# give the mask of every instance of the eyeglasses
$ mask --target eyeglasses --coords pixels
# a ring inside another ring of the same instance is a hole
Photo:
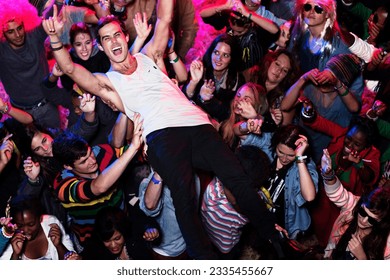
[[[321,6],[317,5],[312,6],[311,4],[307,3],[303,5],[303,7],[304,11],[308,12],[312,10],[313,8],[314,10],[317,14],[322,14],[324,10]]]
[[[368,215],[368,214],[364,208],[364,205],[362,204],[358,211],[358,213],[361,217],[366,218],[364,217],[368,217],[368,223],[373,226],[378,224],[379,222],[372,217]]]

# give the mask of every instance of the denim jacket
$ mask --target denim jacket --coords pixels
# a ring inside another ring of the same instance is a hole
[[[299,173],[297,163],[294,163],[288,171],[285,180],[285,192],[284,196],[285,200],[285,227],[288,232],[290,238],[295,239],[298,233],[307,230],[311,223],[310,215],[305,205],[306,200],[302,196],[300,188]],[[270,145],[270,140],[272,137],[272,133],[264,133],[261,135],[249,134],[247,138],[241,142],[241,145],[250,145],[255,146],[263,150],[269,157],[272,162],[274,158]],[[317,194],[318,190],[318,175],[315,164],[310,158],[307,162],[307,167],[313,181]]]

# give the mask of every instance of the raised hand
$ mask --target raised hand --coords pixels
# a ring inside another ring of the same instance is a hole
[[[329,173],[332,169],[332,164],[331,159],[329,153],[327,149],[323,149],[323,155],[321,159],[321,170],[323,174]]]
[[[18,259],[18,257],[22,254],[25,241],[27,240],[27,238],[22,231],[20,231],[15,233],[10,242],[13,250],[12,257],[14,259]]]
[[[24,171],[27,176],[30,180],[35,181],[39,175],[40,171],[40,165],[38,162],[34,162],[31,157],[27,157],[27,158],[28,159],[24,160],[23,165]]]
[[[348,242],[348,246],[347,247],[352,254],[359,260],[362,260],[367,258],[362,245],[362,242],[359,236],[355,234],[352,234],[351,240]]]
[[[80,109],[85,113],[89,113],[95,111],[95,96],[88,93],[84,93],[83,95],[79,97],[80,101]]]
[[[205,80],[203,85],[202,86],[200,90],[200,97],[201,97],[203,101],[207,101],[211,100],[214,96],[213,94],[215,90],[215,85],[213,80],[211,79],[207,80]]]
[[[263,121],[262,117],[261,119],[255,118],[257,119],[248,119],[247,122],[247,127],[250,133],[259,134],[261,134],[261,128]]]
[[[357,164],[358,163],[361,161],[361,158],[358,152],[359,151],[354,150],[350,150],[352,151],[346,156],[343,156],[343,159],[347,159],[347,160]]]
[[[142,15],[139,11],[138,13],[136,13],[134,17],[133,22],[137,35],[139,39],[146,40],[150,33],[152,29],[152,25],[150,24],[148,24],[147,16],[145,12]]]
[[[336,84],[338,80],[330,70],[326,69],[321,72],[318,72],[316,76],[315,75],[315,79],[319,85],[323,85],[327,84],[336,85]]]
[[[62,244],[62,233],[60,228],[57,224],[53,223],[49,225],[50,229],[48,235],[48,236],[52,242],[55,247],[57,247]]]
[[[270,113],[272,118],[277,126],[278,125],[283,121],[283,116],[282,111],[278,108],[272,108],[274,109],[270,109]]]
[[[139,113],[135,113],[134,116],[133,120],[134,126],[133,131],[133,135],[131,143],[134,147],[134,148],[139,149],[141,145],[143,142],[142,134],[143,132],[143,120],[141,120],[141,116]]]
[[[294,144],[295,144],[297,148],[296,147],[295,151],[296,156],[302,156],[309,145],[308,141],[306,136],[300,134],[299,136],[300,138],[296,140]]]
[[[12,137],[12,134],[10,134],[5,137],[4,138],[2,143],[0,147],[0,163],[2,166],[6,166],[9,162],[11,160],[12,154],[14,150],[14,144],[12,140],[9,139]],[[1,168],[0,171],[1,173]]]
[[[58,9],[56,5],[54,3],[53,8],[53,16],[48,18],[49,19],[43,19],[42,21],[42,25],[46,33],[50,36],[56,36],[54,35],[60,36],[62,33],[64,25],[64,23],[60,17],[58,17]]]
[[[242,100],[238,102],[237,107],[240,110],[240,114],[243,118],[248,119],[253,119],[257,117],[257,113],[255,109],[251,103],[248,101]]]
[[[59,63],[55,63],[52,69],[52,74],[57,77],[63,76],[64,74],[64,73],[60,68],[58,64]]]
[[[320,71],[316,68],[315,68],[311,70],[302,75],[302,77],[304,80],[306,82],[310,80],[313,84],[318,85],[318,83],[316,79],[316,78]]]
[[[200,83],[198,82],[202,79],[204,71],[204,67],[202,61],[199,60],[195,60],[191,62],[190,68],[191,80],[196,83]]]

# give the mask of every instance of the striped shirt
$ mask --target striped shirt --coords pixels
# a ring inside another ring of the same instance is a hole
[[[201,215],[203,224],[209,236],[212,243],[223,253],[229,253],[239,241],[242,233],[242,227],[247,224],[249,220],[243,215],[239,214],[228,200],[224,192],[223,184],[215,177],[209,184],[206,189],[203,198],[201,209]]]
[[[118,180],[106,193],[97,196],[92,192],[91,187],[92,179],[87,178],[83,178],[75,174],[70,170],[65,169],[59,174],[58,174],[54,182],[54,189],[62,205],[67,211],[72,220],[71,225],[71,229],[76,235],[80,243],[83,244],[91,235],[95,221],[95,217],[98,211],[103,208],[109,206],[119,207],[124,210],[124,197],[122,189],[118,187]],[[99,173],[106,169],[109,165],[117,159],[115,151],[110,145],[105,144],[92,147],[92,151],[95,155]]]

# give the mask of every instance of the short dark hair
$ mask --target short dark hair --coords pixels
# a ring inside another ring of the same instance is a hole
[[[43,213],[42,206],[40,201],[38,197],[27,195],[18,195],[13,198],[12,199],[10,203],[10,213],[11,217],[15,217],[18,213],[22,213],[26,211],[29,211],[37,217],[40,217]]]
[[[89,146],[87,142],[80,136],[68,131],[66,131],[56,137],[53,141],[52,146],[53,155],[60,164],[69,166],[74,167],[74,162],[87,154]]]
[[[96,30],[96,37],[97,43],[101,45],[101,39],[99,34],[99,30],[109,23],[117,23],[120,27],[122,31],[126,36],[127,32],[127,31],[125,26],[123,22],[121,21],[116,17],[112,15],[108,15],[110,16],[103,17],[99,19]]]
[[[300,138],[300,134],[305,136],[308,137],[308,135],[306,131],[300,126],[298,125],[290,124],[288,125],[282,126],[277,129],[274,134],[271,140],[271,147],[275,150],[277,145],[279,144],[283,144],[292,149],[294,150],[298,147],[294,143]]]
[[[366,148],[377,143],[379,138],[379,131],[377,126],[375,122],[372,120],[362,116],[358,116],[351,119],[348,129],[348,133],[352,128],[356,127],[357,131],[359,131],[365,135],[366,137]]]
[[[124,211],[117,207],[112,206],[108,206],[99,210],[96,216],[94,228],[94,234],[96,234],[96,237],[102,241],[106,241],[110,239],[113,235],[116,230],[122,234],[126,238],[130,233],[130,222]]]

